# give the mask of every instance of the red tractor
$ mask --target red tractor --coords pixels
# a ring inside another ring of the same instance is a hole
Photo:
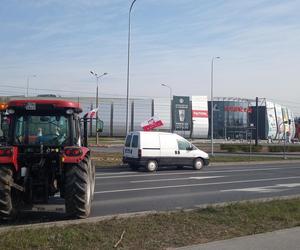
[[[0,147],[0,219],[12,218],[20,210],[31,208],[37,204],[47,204],[50,198],[59,194],[61,198],[64,198],[66,212],[70,217],[77,218],[85,218],[90,214],[95,184],[95,168],[91,160],[90,151],[87,147],[87,119],[78,117],[82,110],[79,103],[59,99],[49,100],[35,99],[37,100],[13,100],[8,103],[7,110],[8,133],[5,145]],[[80,130],[83,124],[83,131]]]

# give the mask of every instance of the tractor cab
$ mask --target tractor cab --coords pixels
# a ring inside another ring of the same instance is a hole
[[[17,100],[9,103],[8,111],[10,122],[8,138],[8,143],[20,148],[37,147],[43,146],[53,148],[62,148],[65,146],[81,146],[80,123],[79,113],[82,111],[78,103],[59,100],[41,100],[37,101],[31,100]]]

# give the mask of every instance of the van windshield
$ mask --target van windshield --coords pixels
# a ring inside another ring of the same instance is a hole
[[[188,148],[192,148],[192,150],[196,150],[197,148],[197,147],[193,145],[193,144],[188,141],[184,139],[178,139],[177,141],[179,150],[187,150]]]

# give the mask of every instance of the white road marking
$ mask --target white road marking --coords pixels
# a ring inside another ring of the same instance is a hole
[[[239,192],[253,192],[264,193],[277,192],[282,190],[278,190],[265,187],[252,187],[254,188],[249,188],[233,189],[225,190],[221,190],[221,192],[230,192],[234,191]]]
[[[237,181],[229,181],[223,182],[205,183],[190,184],[180,185],[174,185],[164,186],[150,187],[138,188],[124,189],[114,190],[98,191],[94,193],[96,194],[103,194],[110,193],[127,192],[135,191],[152,190],[156,190],[163,189],[178,188],[191,187],[202,186],[221,185],[228,184],[243,183],[258,182],[262,182],[280,180],[299,179],[300,179],[300,176],[295,176],[291,177],[272,178],[268,179],[266,178],[264,179],[243,180]]]
[[[282,187],[289,187],[287,188],[299,187],[300,185],[300,183],[289,183],[287,184],[277,184],[277,186]]]
[[[222,192],[255,192],[262,193],[275,192],[279,192],[287,190],[285,189],[279,189],[282,188],[289,188],[300,187],[300,183],[289,183],[285,184],[278,184],[270,186],[255,187],[247,188],[239,188],[235,189],[219,190]]]
[[[187,179],[191,179],[194,180],[192,179],[196,180],[207,179],[212,178],[216,178],[225,177],[223,176],[205,176],[201,177],[190,177]]]
[[[216,178],[225,177],[223,176],[203,176],[199,177],[191,177],[181,178],[165,179],[160,179],[144,180],[134,181],[130,181],[130,183],[144,183],[155,182],[172,181],[187,180],[191,179],[191,180],[195,179],[193,180],[198,180],[207,179]]]
[[[191,171],[183,172],[179,171],[175,172],[163,173],[159,172],[153,173],[139,174],[139,171],[135,174],[131,174],[127,175],[127,174],[120,175],[116,175],[116,173],[114,173],[108,174],[110,173],[100,174],[101,175],[108,175],[106,176],[99,176],[99,174],[96,174],[96,179],[103,179],[120,178],[139,177],[155,177],[160,176],[177,175],[181,175],[200,174],[221,173],[226,173],[245,172],[253,172],[262,171],[281,170],[285,170],[288,168],[275,168],[269,167],[271,168],[261,169],[250,169],[230,170],[224,170],[204,171],[206,172],[198,171]],[[293,167],[294,170],[297,167]],[[127,172],[123,172],[121,173],[125,173]]]

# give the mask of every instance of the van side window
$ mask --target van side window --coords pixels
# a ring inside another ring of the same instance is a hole
[[[134,148],[137,148],[138,146],[138,136],[136,135],[134,135],[132,141],[132,145],[130,145]]]
[[[130,143],[131,141],[132,135],[128,135],[126,139],[125,146],[126,147],[130,147]]]
[[[191,146],[189,142],[187,141],[181,140],[177,140],[179,150],[185,150],[189,147]]]

